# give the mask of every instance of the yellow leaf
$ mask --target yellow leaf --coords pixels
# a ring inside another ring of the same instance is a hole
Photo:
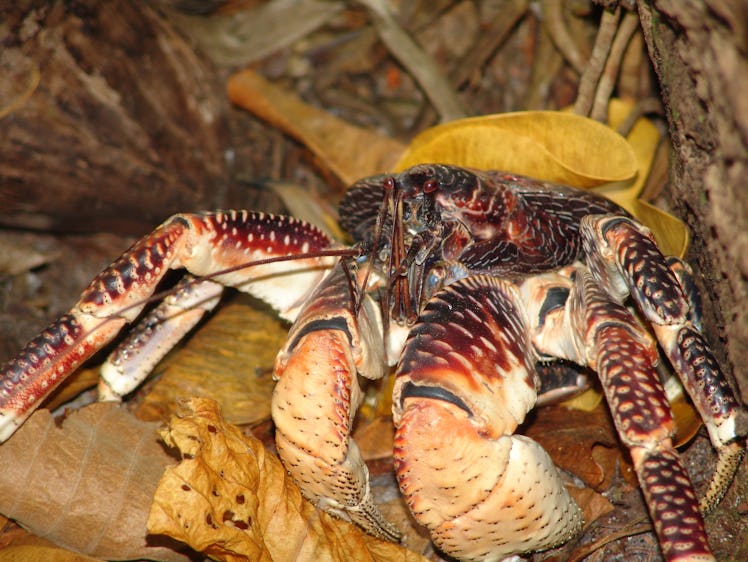
[[[167,421],[175,411],[177,399],[197,395],[213,398],[222,405],[227,419],[236,424],[250,424],[270,418],[270,401],[274,385],[272,370],[277,352],[285,341],[287,329],[274,312],[260,307],[248,296],[239,294],[221,307],[184,345],[167,356],[154,370],[162,375],[151,387],[136,412],[139,419]]]
[[[433,162],[485,169],[505,170],[553,182],[583,187],[597,186],[605,183],[632,180],[637,172],[637,161],[635,153],[625,139],[609,128],[593,120],[568,113],[549,111],[530,111],[478,117],[456,121],[428,129],[414,139],[396,166],[398,171],[419,163]]]
[[[626,139],[632,148],[636,159],[639,172],[635,181],[628,185],[608,185],[594,190],[605,195],[623,207],[652,230],[660,248],[665,255],[683,257],[688,247],[689,239],[688,229],[681,220],[639,198],[648,176],[661,136],[656,126],[650,121],[644,118],[639,118],[631,129]],[[627,117],[634,108],[633,102],[613,99],[610,103],[608,118],[610,127],[617,128]]]
[[[352,525],[318,510],[303,498],[278,459],[267,451],[256,438],[243,435],[238,428],[225,422],[214,400],[194,398],[182,403],[182,411],[172,418],[169,428],[163,432],[164,440],[181,451],[183,459],[179,465],[167,469],[157,489],[148,522],[148,531],[153,534],[165,534],[183,542],[217,560],[232,561],[248,560],[343,561],[425,561],[422,557],[397,545],[373,538]]]

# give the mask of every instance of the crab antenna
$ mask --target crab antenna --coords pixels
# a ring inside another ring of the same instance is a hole
[[[371,248],[369,250],[370,255],[375,259],[379,251],[381,244],[380,242],[383,234],[384,226],[390,204],[397,189],[397,185],[394,177],[389,176],[384,179],[383,186],[385,193],[377,215]],[[373,259],[369,259],[362,284],[363,289],[366,290],[373,265]],[[355,311],[358,312],[358,307]]]
[[[390,278],[388,285],[388,296],[389,294],[389,288],[393,288],[392,294],[398,308],[398,316],[403,312],[402,307],[405,307],[405,314],[407,318],[410,318],[413,312],[410,300],[410,293],[407,279],[404,278],[402,274],[401,265],[406,256],[402,218],[403,204],[404,196],[402,192],[395,193],[395,199],[391,242],[390,261],[388,275]]]

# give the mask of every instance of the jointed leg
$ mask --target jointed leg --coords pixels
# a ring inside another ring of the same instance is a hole
[[[664,351],[694,403],[707,428],[711,440],[720,457],[711,483],[702,502],[702,508],[706,511],[713,509],[720,501],[733,479],[744,453],[748,421],[746,414],[735,398],[724,374],[699,329],[699,312],[690,310],[691,303],[698,303],[694,287],[688,284],[686,293],[678,279],[689,280],[685,272],[678,272],[678,265],[670,263],[660,252],[648,230],[631,220],[608,216],[585,217],[582,226],[583,241],[592,271],[599,283],[620,300],[629,294],[651,325]]]
[[[579,339],[584,356],[579,359],[597,371],[619,435],[630,451],[664,555],[667,560],[712,560],[699,505],[689,478],[672,443],[674,423],[668,402],[656,370],[657,348],[649,335],[624,307],[613,301],[587,271],[580,271],[568,301],[571,330]]]
[[[329,239],[315,227],[289,218],[256,213],[229,211],[202,215],[176,215],[134,245],[93,280],[74,307],[27,345],[16,358],[3,366],[0,372],[0,441],[6,440],[52,390],[88,358],[117,335],[121,328],[136,318],[168,270],[183,267],[195,275],[202,276],[265,258],[286,256],[322,250],[330,244]],[[269,302],[286,318],[293,318],[304,299],[324,275],[334,259],[328,258],[309,258],[242,269],[214,277],[213,281],[247,291]]]

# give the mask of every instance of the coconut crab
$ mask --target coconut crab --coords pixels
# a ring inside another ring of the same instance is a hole
[[[6,440],[53,388],[139,315],[168,269],[183,268],[198,278],[183,285],[143,319],[103,366],[100,393],[104,398],[122,397],[140,383],[152,367],[217,301],[225,285],[262,297],[293,325],[276,361],[272,409],[279,455],[306,497],[323,509],[352,521],[379,538],[399,540],[399,531],[382,516],[371,498],[368,472],[350,431],[362,396],[358,378],[378,379],[396,365],[393,410],[396,429],[394,458],[398,484],[415,519],[429,530],[433,541],[445,553],[463,560],[493,560],[561,544],[579,531],[583,519],[549,456],[536,442],[513,433],[537,399],[539,361],[557,357],[597,371],[621,439],[629,449],[664,556],[669,560],[712,560],[701,514],[721,500],[745,452],[746,418],[700,332],[690,304],[696,297],[683,263],[663,257],[650,233],[619,207],[601,196],[512,174],[432,164],[416,166],[396,175],[367,178],[356,183],[341,202],[341,223],[356,242],[352,248],[341,247],[312,225],[287,217],[240,211],[176,215],[139,241],[93,280],[74,307],[33,340],[0,373],[0,437]],[[657,341],[679,375],[705,423],[719,458],[711,484],[700,504],[671,440],[675,425],[656,367]],[[643,322],[623,304],[630,298]]]

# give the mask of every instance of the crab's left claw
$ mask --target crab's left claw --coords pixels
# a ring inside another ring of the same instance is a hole
[[[564,542],[580,531],[583,518],[548,454],[534,440],[512,434],[535,403],[535,358],[516,291],[509,283],[487,276],[473,276],[457,282],[437,293],[428,303],[408,339],[398,367],[392,406],[396,425],[395,460],[398,482],[415,519],[429,529],[433,542],[447,554],[465,560],[499,560],[508,555],[549,548]]]

